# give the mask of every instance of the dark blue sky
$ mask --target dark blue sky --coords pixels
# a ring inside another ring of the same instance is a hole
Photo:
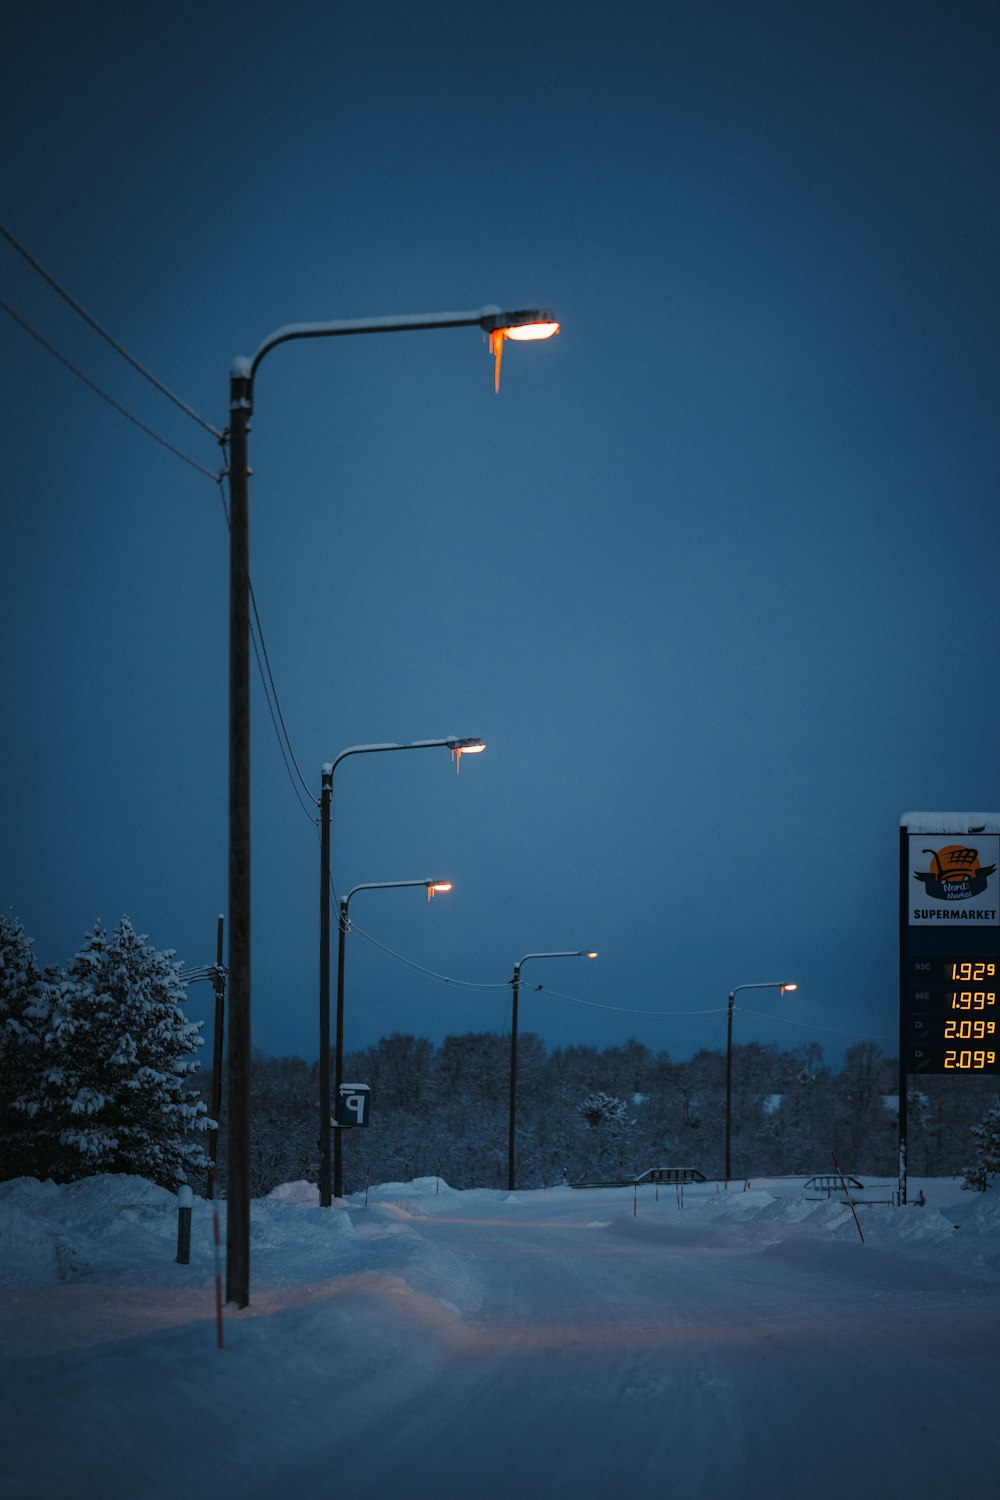
[[[548,345],[506,348],[500,397],[476,330],[294,344],[273,353],[258,375],[251,449],[252,574],[286,721],[300,767],[318,797],[321,765],[351,744],[481,734],[490,748],[455,779],[444,751],[352,758],[336,773],[333,870],[336,886],[447,874],[456,890],[430,905],[412,890],[357,896],[351,914],[367,932],[414,964],[494,990],[445,985],[352,940],[348,968],[348,1048],[398,1028],[432,1036],[508,1025],[510,970],[524,952],[597,946],[600,962],[541,962],[524,977],[582,1001],[527,995],[521,1021],[552,1045],[637,1038],[680,1057],[723,1042],[726,995],[737,984],[794,978],[797,996],[747,995],[738,1040],[820,1041],[829,1060],[871,1035],[892,1052],[897,1024],[897,822],[907,809],[1000,807],[996,649],[1000,15],[992,3],[673,3],[611,8],[537,0],[487,10],[450,4],[55,4],[8,5],[1,216],[11,231],[144,364],[215,427],[226,423],[229,363],[288,321],[540,304],[554,307],[564,331]],[[0,316],[4,527],[1,901],[22,919],[42,961],[68,963],[93,921],[131,920],[190,964],[209,962],[226,897],[227,537],[218,488],[102,404],[10,319]],[[254,1039],[265,1051],[316,1055],[318,835],[293,794],[257,682],[254,710]],[[213,439],[157,396],[0,241],[0,296],[99,385],[210,471],[221,465]]]

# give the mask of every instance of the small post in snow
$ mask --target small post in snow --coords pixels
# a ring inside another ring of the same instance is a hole
[[[184,1265],[189,1264],[190,1258],[191,1224],[193,1200],[193,1194],[190,1185],[184,1184],[178,1188],[178,1233],[176,1263]]]

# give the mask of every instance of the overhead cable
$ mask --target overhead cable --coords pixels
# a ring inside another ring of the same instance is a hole
[[[6,227],[0,224],[0,233],[7,241],[67,304],[104,340],[142,376],[177,407],[204,429],[218,439],[223,435],[173,393],[146,369],[89,314],[76,301],[14,236]]]
[[[742,1013],[769,1020],[779,1024],[788,1025],[811,1031],[815,1031],[844,1036],[863,1036],[867,1039],[872,1039],[886,1041],[898,1041],[898,1037],[888,1034],[884,1034],[845,1030],[838,1028],[825,1027],[795,1020],[785,1015],[776,1013],[762,1013],[737,1006],[733,1008]]]
[[[274,704],[291,761],[299,781],[306,795],[315,806],[319,804],[303,776],[294,752],[281,708],[276,686],[270,664],[252,582],[252,579],[249,583],[249,595],[260,641],[260,647],[274,700]],[[257,663],[260,665],[260,655]]]
[[[252,580],[248,580],[252,611],[250,623],[250,635],[266,700],[280,750],[293,791],[304,812],[315,825],[318,821],[313,810],[317,803],[300,770],[285,722],[266,647],[263,628],[256,602]],[[225,472],[215,477],[219,487],[221,501],[228,530],[230,523],[229,508],[226,499],[224,485]],[[301,796],[292,771],[292,766],[313,807],[307,807]],[[224,438],[222,444],[228,470],[228,456]]]
[[[279,746],[295,795],[310,821],[315,821],[313,812],[303,801],[295,782],[292,768],[309,795],[309,790],[303,778],[289,738],[268,657],[261,623],[251,583],[250,588],[254,619],[251,623],[251,635],[260,675]],[[1,298],[0,308],[86,386],[132,423],[145,434],[200,473],[218,484],[221,492],[224,474],[214,473],[166,440],[129,411],[81,371]],[[223,493],[223,507],[229,517]]]
[[[87,387],[152,439],[196,470],[212,480],[216,480],[218,476],[165,439],[129,411],[81,371],[5,302],[0,298],[0,308]]]

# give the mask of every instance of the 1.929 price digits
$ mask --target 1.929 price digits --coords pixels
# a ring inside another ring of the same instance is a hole
[[[986,979],[994,979],[997,973],[995,960],[956,960],[947,965],[950,971],[948,976],[951,980],[962,983],[978,983]]]

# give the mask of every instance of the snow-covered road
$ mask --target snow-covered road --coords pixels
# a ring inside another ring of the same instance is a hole
[[[768,1184],[747,1192],[688,1189],[682,1209],[672,1191],[634,1203],[630,1191],[450,1192],[431,1180],[377,1189],[369,1206],[323,1212],[290,1194],[254,1205],[252,1307],[226,1316],[226,1349],[215,1349],[208,1205],[198,1204],[192,1266],[170,1262],[175,1221],[167,1195],[135,1179],[103,1179],[65,1189],[14,1183],[0,1189],[0,1269],[5,1273],[4,1419],[14,1437],[14,1496],[147,1500],[163,1497],[446,1496],[524,1500],[550,1496],[721,1497],[992,1496],[1000,1469],[997,1403],[1000,1386],[1000,1216],[992,1196],[960,1194],[955,1184],[928,1184],[928,1208],[865,1207],[863,1245],[845,1205],[804,1201],[800,1184]]]
[[[851,1223],[849,1237],[817,1242],[813,1235],[785,1239],[754,1224],[763,1208],[756,1193],[716,1220],[713,1234],[693,1215],[648,1208],[632,1219],[626,1194],[615,1215],[595,1221],[592,1203],[555,1218],[534,1213],[415,1218],[412,1227],[431,1245],[471,1265],[481,1299],[429,1392],[421,1391],[394,1412],[393,1443],[347,1442],[341,1451],[341,1474],[355,1493],[405,1492],[413,1472],[446,1493],[460,1474],[463,1494],[496,1497],[548,1495],[559,1485],[577,1495],[758,1495],[928,1494],[965,1483],[968,1496],[994,1494],[1000,1460],[996,1406],[1000,1366],[996,1296],[939,1267],[923,1277],[881,1250],[872,1229],[863,1247]],[[843,1210],[823,1207],[816,1217],[843,1221]]]

